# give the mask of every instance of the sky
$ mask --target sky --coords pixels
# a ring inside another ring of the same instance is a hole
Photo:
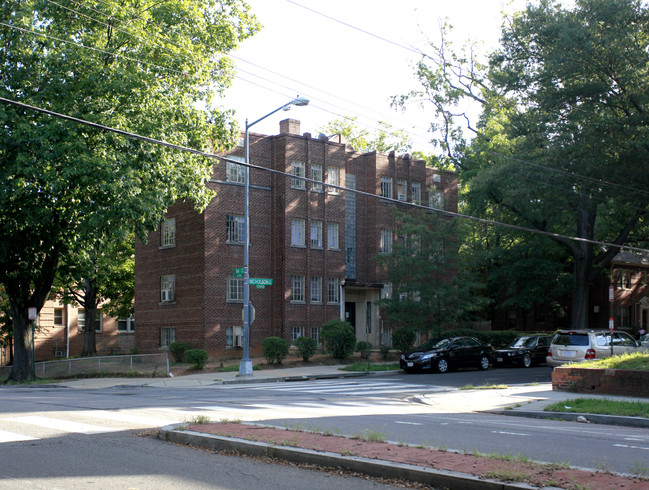
[[[433,117],[432,108],[409,107],[404,113],[390,107],[390,98],[419,88],[414,73],[415,65],[419,58],[412,48],[430,52],[428,39],[438,42],[440,21],[447,19],[453,27],[454,41],[461,43],[467,40],[479,42],[485,53],[497,46],[504,10],[510,12],[524,7],[524,2],[499,0],[402,0],[395,2],[384,0],[329,0],[323,3],[312,0],[247,0],[264,28],[232,53],[237,69],[236,79],[221,102],[225,108],[234,109],[239,126],[244,128],[246,117],[251,123],[298,96],[307,97],[311,103],[305,107],[293,107],[290,112],[279,112],[256,124],[250,131],[266,134],[278,134],[280,121],[288,117],[301,120],[301,133],[308,132],[315,137],[328,122],[345,117],[357,117],[357,124],[373,133],[379,126],[377,121],[384,121],[407,132],[413,141],[413,150],[434,152],[427,129]]]

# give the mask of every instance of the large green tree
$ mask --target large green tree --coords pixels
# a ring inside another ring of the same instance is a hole
[[[491,54],[488,65],[480,65],[472,55],[453,55],[442,47],[432,57],[423,59],[417,71],[425,89],[419,94],[429,98],[445,123],[439,126],[447,157],[456,162],[463,186],[466,211],[542,232],[557,250],[549,253],[571,267],[572,283],[571,325],[576,328],[588,326],[588,292],[593,278],[605,271],[619,248],[600,244],[631,245],[646,241],[649,179],[649,92],[646,88],[649,80],[649,10],[639,0],[579,0],[566,9],[557,2],[541,0],[506,20],[502,32],[500,48]],[[477,136],[468,145],[454,123],[462,113],[454,110],[463,99],[480,103],[483,112],[478,124],[470,126]],[[530,242],[529,235],[520,234],[520,239]],[[505,265],[512,271],[513,260]]]
[[[101,0],[64,5],[44,0],[16,0],[0,2],[0,97],[33,105],[93,122],[203,150],[225,148],[233,143],[238,132],[228,111],[217,108],[214,98],[231,82],[231,64],[225,55],[259,28],[247,5],[239,0],[175,0],[164,2],[149,0]],[[41,308],[51,288],[59,261],[80,241],[94,242],[95,235],[106,229],[128,228],[142,238],[158,225],[168,205],[178,199],[189,199],[202,209],[212,196],[204,184],[211,174],[211,162],[191,154],[155,145],[0,103],[0,278],[9,299],[14,341],[14,361],[10,378],[20,381],[29,375],[27,313],[29,307]]]

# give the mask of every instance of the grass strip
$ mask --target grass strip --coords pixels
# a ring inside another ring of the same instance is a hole
[[[399,370],[399,363],[381,364],[375,364],[364,362],[355,362],[355,363],[345,366],[339,369],[343,371],[384,371]]]
[[[621,401],[609,399],[596,399],[578,398],[576,399],[571,399],[549,405],[544,408],[544,411],[558,412],[577,413],[599,414],[604,415],[631,416],[649,418],[649,403],[645,402],[631,401]]]

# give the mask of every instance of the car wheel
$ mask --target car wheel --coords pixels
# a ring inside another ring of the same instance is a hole
[[[532,359],[530,355],[525,353],[522,359],[522,363],[523,367],[527,368],[531,367],[532,363]]]
[[[489,368],[490,362],[488,357],[486,356],[482,356],[480,359],[479,368],[482,370],[486,370]]]
[[[437,372],[442,373],[446,373],[449,369],[449,365],[447,360],[445,359],[439,359],[436,364],[436,368]]]

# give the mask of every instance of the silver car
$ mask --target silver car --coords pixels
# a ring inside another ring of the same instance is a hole
[[[557,331],[552,341],[546,359],[546,363],[551,366],[559,366],[566,363],[605,358],[614,355],[636,352],[646,352],[648,349],[626,332],[603,330],[598,331],[588,330]]]

